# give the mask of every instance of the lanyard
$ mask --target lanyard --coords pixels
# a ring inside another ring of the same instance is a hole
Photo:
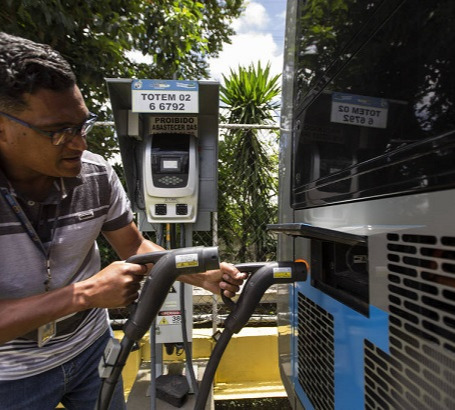
[[[45,259],[46,279],[44,282],[45,290],[49,291],[50,287],[49,287],[51,279],[52,279],[50,267],[50,252],[54,237],[60,212],[60,199],[56,208],[56,212],[54,218],[49,247],[46,249],[40,239],[28,218],[20,205],[8,189],[4,187],[0,187],[2,194],[12,210],[28,235],[37,248],[41,251]]]

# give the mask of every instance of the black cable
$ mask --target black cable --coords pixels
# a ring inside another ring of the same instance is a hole
[[[152,252],[148,254],[133,255],[125,262],[134,263],[156,263],[152,274],[147,277],[135,308],[123,328],[124,336],[120,344],[120,350],[113,366],[113,370],[109,377],[103,379],[100,389],[100,394],[96,409],[101,410],[107,410],[116,384],[120,376],[134,342],[140,340],[149,328],[156,317],[172,285],[179,275],[196,273],[207,270],[219,268],[219,260],[217,248],[191,247],[193,248],[178,249],[171,251]],[[193,254],[199,262],[198,266],[179,266],[176,262],[179,256],[186,257]]]
[[[185,230],[185,226],[182,222],[180,225],[180,247],[182,248],[186,246],[187,245],[186,242],[185,236],[186,232]],[[192,244],[190,243],[189,245],[191,246]]]
[[[165,240],[165,224],[159,224],[157,225],[156,236],[156,243],[160,246],[164,248],[165,248],[166,245]]]
[[[182,316],[182,336],[185,354],[186,356],[186,364],[189,374],[193,388],[194,393],[197,395],[198,393],[198,385],[194,371],[193,367],[191,347],[188,340],[187,333],[186,320],[185,297],[185,285],[182,281],[180,284],[180,300]]]
[[[226,328],[222,333],[216,344],[211,354],[206,368],[204,372],[203,378],[199,387],[199,391],[197,396],[195,405],[194,410],[204,410],[211,388],[218,365],[229,342],[234,332]]]
[[[305,280],[307,276],[306,263],[298,262],[270,262],[262,263],[254,262],[235,265],[240,271],[253,273],[246,282],[236,303],[232,302],[232,310],[224,324],[225,328],[217,342],[208,362],[200,387],[194,410],[204,410],[215,374],[218,365],[225,349],[231,338],[234,333],[238,333],[247,323],[266,290],[272,285],[278,283],[292,283]]]
[[[176,243],[176,225],[174,224],[170,224],[169,228],[170,230],[170,248],[173,249],[177,248]]]
[[[186,359],[185,358],[187,368],[188,370],[194,393],[198,395],[198,385],[196,377],[194,372],[192,360],[192,354],[191,347],[189,343],[187,335],[186,316],[185,289],[185,284],[181,281],[180,288],[180,301],[182,316],[182,337]],[[182,222],[180,225],[180,243],[181,247],[185,247],[185,226]]]

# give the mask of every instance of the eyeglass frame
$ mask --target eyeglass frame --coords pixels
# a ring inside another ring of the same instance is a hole
[[[79,134],[84,137],[91,131],[98,117],[96,114],[89,112],[89,117],[81,124],[77,126],[71,127],[66,127],[56,131],[45,131],[38,128],[26,122],[7,113],[0,111],[0,115],[1,115],[21,125],[31,129],[46,136],[50,138],[53,145],[56,146],[62,145],[69,142],[76,136]],[[71,137],[69,139],[65,140],[64,135],[68,135]],[[61,134],[60,138],[56,140],[56,134]]]

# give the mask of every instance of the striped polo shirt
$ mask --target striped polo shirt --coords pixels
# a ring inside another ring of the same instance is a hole
[[[45,249],[50,248],[49,255],[51,274],[50,289],[59,288],[91,277],[100,270],[100,258],[96,240],[101,231],[111,231],[119,229],[130,223],[133,217],[127,196],[114,170],[102,157],[86,151],[83,155],[81,174],[74,178],[63,178],[56,181],[47,199],[39,203],[22,198],[12,190],[5,177],[0,171],[0,211],[0,299],[15,299],[43,293],[45,289],[46,271],[46,256],[33,241],[5,198],[5,190],[12,194],[34,227]],[[55,367],[73,358],[88,347],[108,329],[107,313],[106,309],[90,309],[57,321],[57,335],[42,347],[38,347],[35,331],[0,346],[0,380],[15,380],[38,374]]]

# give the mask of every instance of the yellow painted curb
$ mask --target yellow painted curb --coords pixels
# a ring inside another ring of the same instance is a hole
[[[236,383],[218,383],[214,385],[213,394],[214,400],[234,400],[247,399],[270,398],[287,397],[287,394],[281,381],[269,381],[265,382],[251,381],[250,382]]]
[[[263,328],[245,328],[233,336],[228,345],[218,366],[214,382],[214,398],[217,400],[270,397],[285,397],[286,393],[280,378],[278,360],[277,327]],[[150,362],[150,345],[148,332],[139,343],[140,349],[131,353],[122,372],[124,383],[125,395],[126,399],[134,383],[142,361]],[[212,329],[193,329],[193,338],[192,342],[193,352],[193,360],[208,360],[216,342],[212,338]],[[181,362],[185,360],[184,351],[179,357],[175,353],[169,356],[163,351],[163,362]],[[122,330],[115,332],[116,338],[120,339],[124,336]]]
[[[276,381],[281,383],[280,378],[278,363],[277,328],[244,328],[237,334],[233,336],[228,345],[219,364],[215,377],[215,386],[221,383],[225,383],[230,384],[235,383],[266,382],[271,383]]]

